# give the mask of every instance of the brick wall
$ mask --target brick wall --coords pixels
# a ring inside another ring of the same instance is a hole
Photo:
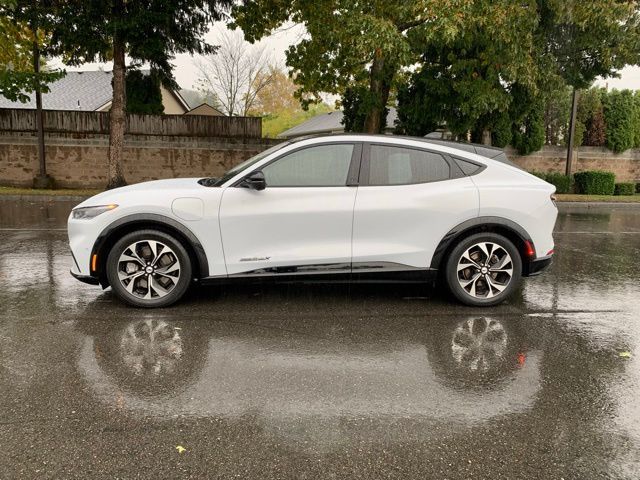
[[[124,171],[126,179],[130,183],[162,178],[218,176],[233,166],[278,142],[258,138],[200,137],[128,134],[126,138],[124,153]],[[108,135],[100,133],[48,133],[45,138],[48,173],[54,178],[57,186],[63,188],[104,188],[106,181]],[[34,177],[39,171],[35,136],[33,132],[13,132],[0,130],[0,185],[30,186]],[[632,150],[619,154],[614,154],[606,149],[590,147],[582,147],[574,152],[573,172],[593,169],[614,171],[617,181],[640,181],[640,150]],[[520,158],[513,150],[507,153],[519,165],[528,170],[564,172],[566,151],[559,147],[545,147],[540,151]]]
[[[123,167],[126,180],[131,183],[164,178],[218,176],[233,166],[276,143],[275,141],[257,138],[212,138],[177,136],[139,135],[126,135],[124,152]],[[83,134],[53,133],[45,135],[47,171],[54,179],[58,188],[102,188],[106,185],[108,136],[104,134]],[[30,186],[39,169],[36,140],[32,132],[0,132],[0,185],[21,186]]]
[[[617,182],[640,182],[640,150],[635,149],[616,154],[604,148],[596,147],[581,147],[574,151],[572,166],[573,173],[588,170],[607,170],[615,173]],[[546,146],[541,150],[526,156],[518,156],[514,150],[508,150],[509,158],[523,168],[529,171],[536,171],[565,173],[566,161],[566,148]]]

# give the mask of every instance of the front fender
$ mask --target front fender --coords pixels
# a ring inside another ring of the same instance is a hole
[[[196,274],[199,279],[209,276],[209,265],[205,249],[196,235],[186,226],[180,222],[165,215],[149,213],[138,213],[124,216],[105,227],[98,236],[92,248],[91,257],[98,254],[98,260],[95,270],[90,270],[91,276],[100,278],[104,286],[105,279],[104,267],[108,250],[122,235],[141,228],[157,228],[172,234],[179,238],[196,261]]]

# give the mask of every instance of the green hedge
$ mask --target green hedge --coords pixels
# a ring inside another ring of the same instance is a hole
[[[512,146],[517,150],[520,155],[526,155],[539,150],[543,147],[545,140],[545,131],[543,105],[535,107],[523,117],[520,122],[514,124],[512,130]]]
[[[636,193],[640,194],[640,182],[636,184]]]
[[[613,195],[615,188],[615,175],[613,172],[603,171],[587,171],[574,174],[574,176],[577,192],[582,194],[605,195]]]
[[[614,90],[604,95],[603,99],[606,130],[606,146],[611,150],[617,153],[622,152],[633,147],[635,142],[635,133],[634,129],[635,111],[634,97],[632,92],[628,90]]]
[[[545,180],[549,183],[553,184],[556,188],[556,193],[563,194],[572,193],[573,189],[573,178],[570,176],[558,173],[547,173]]]
[[[564,194],[568,193],[572,193],[573,189],[573,177],[558,173],[550,172],[531,171],[530,173],[535,176],[555,186],[556,188],[556,193]]]
[[[541,179],[546,181],[547,174],[546,172],[534,171],[530,171],[529,173]]]
[[[616,183],[615,186],[614,194],[617,195],[634,195],[635,193],[636,188],[636,184],[632,183]]]

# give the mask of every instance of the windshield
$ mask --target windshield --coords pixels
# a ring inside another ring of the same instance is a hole
[[[286,141],[273,146],[263,151],[243,162],[237,165],[229,170],[214,182],[213,186],[220,186],[244,170],[250,167],[264,158],[273,153],[290,144],[290,141]]]

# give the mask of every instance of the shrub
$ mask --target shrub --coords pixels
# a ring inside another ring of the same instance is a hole
[[[603,171],[585,171],[574,174],[575,183],[578,193],[584,194],[603,195],[613,195],[615,187],[615,175],[613,172]]]
[[[573,182],[573,178],[571,176],[558,173],[547,173],[545,180],[549,183],[553,184],[556,188],[556,192],[560,194],[572,193]]]
[[[637,183],[636,184],[636,193],[640,194],[640,182],[639,182]]]
[[[634,195],[635,193],[636,188],[636,184],[632,183],[615,183],[614,195]]]
[[[537,171],[530,171],[529,173],[541,179],[546,181],[547,175],[549,175],[545,172]]]
[[[586,135],[586,125],[580,119],[576,119],[574,130],[574,136],[573,143],[574,149],[582,145],[584,141],[585,133]],[[566,146],[568,146],[568,133],[567,137],[563,143]]]
[[[567,141],[568,133],[569,120],[572,104],[572,89],[564,85],[555,87],[551,86],[544,96],[545,98],[544,118],[545,126],[545,144],[552,145],[562,145]]]
[[[160,77],[153,70],[149,74],[145,74],[138,70],[130,69],[126,75],[126,109],[128,113],[141,114],[160,114],[164,113],[164,107],[162,102],[161,83]]]
[[[634,125],[635,111],[633,93],[629,90],[622,91],[614,90],[605,95],[603,100],[606,129],[606,146],[611,150],[617,153],[624,151],[633,147],[635,138]]]
[[[544,118],[541,106],[536,105],[518,122],[513,125],[512,134],[513,134],[512,145],[517,150],[520,155],[527,155],[533,152],[541,149],[545,141],[545,137]]]
[[[577,113],[574,140],[574,148],[585,144],[588,134],[589,126],[594,115],[598,109],[602,110],[602,106],[600,90],[597,88],[590,88],[579,92],[578,97]]]
[[[492,145],[501,148],[503,148],[510,144],[512,140],[512,123],[507,111],[499,114],[491,130],[492,141]]]
[[[633,96],[634,111],[633,120],[633,125],[634,141],[633,148],[640,148],[640,91],[636,91]]]
[[[587,123],[585,137],[583,143],[586,146],[603,147],[606,143],[606,127],[602,105],[593,114]]]

